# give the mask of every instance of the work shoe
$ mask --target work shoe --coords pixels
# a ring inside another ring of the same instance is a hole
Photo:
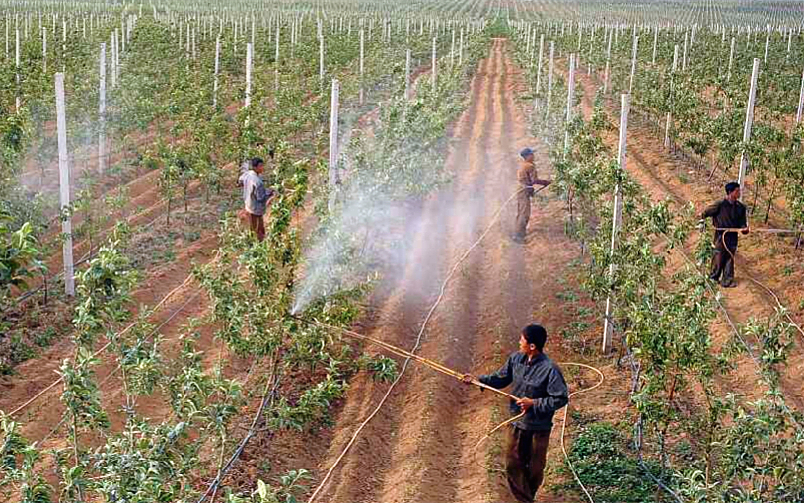
[[[524,238],[521,236],[515,234],[511,236],[511,240],[515,242],[520,244],[524,244],[525,242]]]
[[[721,284],[722,287],[727,288],[733,288],[737,286],[735,282],[733,280],[729,280],[727,281],[723,281]]]

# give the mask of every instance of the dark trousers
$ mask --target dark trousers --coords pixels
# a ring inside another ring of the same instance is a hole
[[[261,215],[256,215],[249,213],[249,220],[251,231],[255,233],[259,241],[263,241],[265,237],[265,230],[263,216]]]
[[[521,191],[517,197],[517,212],[515,226],[514,236],[523,240],[526,234],[531,212],[531,198],[527,191]]]
[[[522,430],[516,427],[509,428],[506,470],[510,491],[517,500],[524,503],[530,503],[535,500],[538,489],[542,483],[545,466],[550,435],[550,431],[530,431]]]
[[[737,247],[727,247],[720,242],[716,247],[713,257],[710,278],[714,281],[719,281],[725,285],[732,283],[734,278],[734,262],[733,258],[737,251]]]

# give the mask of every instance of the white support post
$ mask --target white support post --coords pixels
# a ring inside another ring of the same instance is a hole
[[[42,48],[43,68],[43,73],[47,73],[47,32],[46,28],[41,30],[42,36]]]
[[[609,33],[609,38],[607,47],[606,58],[605,74],[604,79],[604,87],[603,94],[606,95],[608,91],[608,89],[610,78],[610,67],[611,53],[612,41],[614,34],[615,30],[613,28]]]
[[[629,88],[629,94],[632,94],[633,90],[633,86],[636,67],[637,56],[638,44],[639,37],[635,36],[633,39],[632,56],[631,69],[630,73]]]
[[[735,46],[736,42],[736,38],[732,37],[731,42],[730,54],[729,59],[727,74],[727,82],[730,82],[731,75],[734,57]]]
[[[759,70],[760,60],[755,57],[753,65],[750,88],[746,113],[746,117],[744,125],[743,140],[743,144],[750,142],[752,127],[756,95],[756,90]],[[738,182],[743,185],[748,164],[748,158],[744,150],[741,155]]]
[[[568,71],[568,92],[567,97],[566,118],[564,144],[564,155],[567,155],[569,148],[569,127],[573,117],[573,105],[575,76],[575,61],[576,55],[572,52],[570,55]]]
[[[360,83],[359,92],[359,104],[363,106],[364,100],[364,54],[365,34],[363,29],[361,29],[359,34],[360,44],[359,74]]]
[[[765,47],[764,50],[764,58],[763,62],[767,65],[769,47],[770,37],[771,30],[769,24],[767,28]]]
[[[675,44],[674,51],[673,65],[672,67],[670,84],[671,88],[671,108],[673,103],[674,91],[674,79],[678,64],[679,49],[679,45]],[[667,114],[665,131],[664,146],[666,149],[670,149],[670,133],[672,122],[672,110],[669,110]]]
[[[688,32],[685,32],[684,46],[683,49],[682,67],[682,71],[686,71],[687,62],[688,46],[689,36]]]
[[[62,217],[64,281],[66,295],[71,296],[75,295],[73,259],[71,219],[69,214],[70,198],[70,177],[67,147],[64,84],[64,73],[55,73],[55,84],[59,169],[59,181],[60,209]]]
[[[216,47],[214,67],[213,94],[213,108],[217,108],[217,102],[218,80],[219,69],[220,63],[220,56],[221,44],[220,35],[218,35],[216,39]]]
[[[21,82],[20,71],[21,59],[20,48],[21,50],[20,41],[20,33],[19,29],[16,29],[15,63],[16,90],[15,107],[15,111],[19,112],[21,105],[21,88],[20,90]]]
[[[324,73],[325,70],[324,65],[324,41],[323,30],[319,35],[319,76],[321,84],[323,85]]]
[[[655,65],[657,53],[658,35],[659,30],[658,29],[658,25],[654,27],[654,38],[652,56],[652,65]]]
[[[546,117],[549,121],[551,110],[551,103],[553,84],[554,62],[554,41],[550,41],[549,50],[548,73],[548,82],[547,105]]]
[[[406,52],[405,71],[405,93],[404,95],[406,100],[410,100],[410,87],[411,81],[410,83],[411,60],[411,50],[407,48]]]
[[[105,134],[106,108],[106,43],[102,43],[100,47],[99,74],[99,131],[98,154],[98,172],[101,176],[106,170],[106,158],[105,145],[106,141]]]
[[[275,52],[274,56],[275,76],[275,93],[278,93],[279,89],[279,73],[280,51],[280,44],[281,26],[278,21],[275,32]]]
[[[434,91],[437,83],[437,38],[433,36],[432,43],[432,51],[431,74],[431,83]]]
[[[329,133],[329,176],[330,186],[333,191],[340,182],[340,176],[338,168],[338,160],[339,156],[338,149],[338,126],[339,104],[339,84],[337,79],[333,79],[331,91]]]
[[[464,29],[462,26],[460,32],[459,62],[459,66],[462,67],[463,65],[464,39]]]
[[[802,117],[802,112],[804,108],[804,72],[802,72],[802,77],[800,90],[800,94],[797,111],[796,118],[796,124],[800,124]]]
[[[541,34],[539,48],[537,66],[537,72],[536,93],[537,97],[541,91],[542,68],[543,62],[544,42],[545,38],[544,34]]]
[[[246,84],[245,107],[248,108],[251,103],[252,75],[253,53],[253,45],[249,42],[247,45],[246,72]]]
[[[451,42],[450,59],[450,70],[451,72],[454,68],[455,53],[456,39],[456,35],[455,30],[453,25]]]
[[[618,155],[619,169],[624,171],[626,168],[627,126],[628,116],[630,105],[630,95],[626,94],[621,94],[621,113]],[[623,204],[621,187],[619,183],[615,186],[614,197],[614,203],[612,225],[611,248],[611,255],[613,258],[616,248],[616,240],[622,224],[622,210]],[[613,311],[613,303],[610,293],[607,298],[604,322],[603,342],[602,347],[604,354],[610,352],[612,347],[613,331],[613,325],[612,321]],[[610,277],[614,276],[616,267],[613,262],[610,264],[609,273]]]

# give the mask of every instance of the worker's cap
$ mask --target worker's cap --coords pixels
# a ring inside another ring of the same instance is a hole
[[[523,158],[525,158],[534,153],[534,152],[531,148],[527,147],[522,150],[521,149],[520,156]]]
[[[725,185],[725,190],[726,194],[730,194],[735,190],[739,188],[740,188],[740,184],[736,182],[730,182]]]

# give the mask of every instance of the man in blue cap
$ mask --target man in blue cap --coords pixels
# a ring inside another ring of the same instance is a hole
[[[521,159],[520,166],[517,172],[517,180],[520,186],[520,190],[517,196],[517,213],[515,227],[515,231],[511,239],[518,243],[524,243],[531,211],[531,199],[535,192],[533,187],[537,185],[548,186],[552,181],[539,179],[537,173],[534,161],[534,151],[530,148],[524,148],[520,153]]]

